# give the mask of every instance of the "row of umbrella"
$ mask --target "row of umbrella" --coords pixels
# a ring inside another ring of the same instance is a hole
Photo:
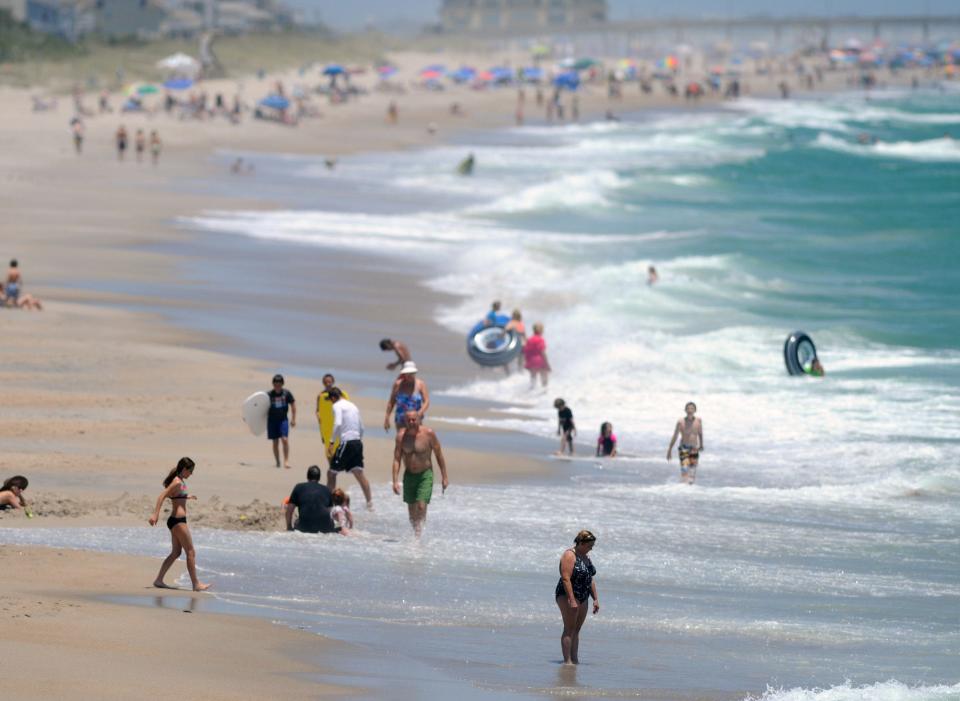
[[[159,93],[161,88],[168,90],[179,91],[191,88],[196,83],[192,79],[186,78],[174,78],[164,82],[161,86],[151,83],[135,83],[129,86],[126,91],[126,95],[139,95],[141,96]]]

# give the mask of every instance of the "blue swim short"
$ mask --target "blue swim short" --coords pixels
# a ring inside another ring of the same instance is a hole
[[[289,432],[289,422],[286,418],[282,420],[276,421],[268,420],[267,427],[267,436],[269,440],[274,440],[287,437]]]

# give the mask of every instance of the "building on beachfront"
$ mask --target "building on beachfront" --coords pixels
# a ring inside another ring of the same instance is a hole
[[[94,34],[108,38],[131,37],[147,38],[159,35],[162,23],[168,13],[154,0],[26,0],[26,20],[33,30],[59,36],[70,41],[76,41],[87,35]]]
[[[0,11],[6,10],[16,22],[22,22],[26,20],[26,0],[0,0]]]
[[[89,34],[107,38],[137,37],[144,39],[174,36],[192,37],[208,30],[217,30],[230,34],[238,34],[279,29],[293,25],[293,13],[275,0],[0,0],[0,9],[10,9],[15,19],[21,14],[34,30],[59,36],[74,42]]]
[[[520,31],[541,31],[562,30],[566,28],[581,28],[606,23],[608,14],[606,0],[444,0],[440,12],[442,29],[447,32],[495,32],[499,30]]]

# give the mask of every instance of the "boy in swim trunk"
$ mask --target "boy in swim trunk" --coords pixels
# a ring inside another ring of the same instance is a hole
[[[667,461],[671,459],[672,451],[677,438],[682,438],[678,450],[681,472],[680,477],[681,483],[694,484],[698,463],[699,453],[703,451],[703,435],[701,419],[695,416],[697,408],[693,402],[688,402],[685,407],[686,416],[678,421],[667,452]]]
[[[393,492],[398,495],[402,493],[399,478],[401,460],[405,468],[403,479],[403,500],[407,504],[409,517],[416,538],[421,536],[427,512],[427,507],[431,499],[434,479],[431,456],[436,455],[441,474],[443,492],[449,485],[446,466],[439,439],[432,429],[422,426],[418,411],[411,410],[406,412],[404,425],[397,432],[392,470]]]

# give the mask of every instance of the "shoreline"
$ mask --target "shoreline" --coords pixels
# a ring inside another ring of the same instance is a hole
[[[234,205],[230,198],[152,190],[155,182],[142,172],[128,182],[102,174],[66,199],[66,211],[55,217],[42,213],[52,182],[79,182],[85,175],[77,164],[54,161],[17,167],[32,177],[16,182],[4,207],[27,226],[8,237],[16,223],[4,222],[4,238],[26,265],[29,289],[55,300],[44,315],[22,316],[8,327],[13,338],[0,353],[9,369],[1,374],[17,397],[0,417],[5,435],[15,436],[7,470],[31,474],[31,492],[67,483],[66,498],[86,499],[103,491],[136,489],[154,491],[172,451],[189,453],[180,446],[203,445],[205,468],[194,483],[205,494],[221,493],[228,506],[249,508],[242,495],[267,492],[263,509],[273,509],[278,495],[302,478],[302,463],[289,473],[282,472],[283,488],[276,485],[275,470],[260,467],[260,455],[266,457],[267,447],[238,439],[236,412],[225,398],[263,381],[270,361],[204,350],[196,345],[197,332],[151,314],[112,309],[103,305],[143,302],[128,294],[95,292],[32,283],[78,266],[91,278],[126,285],[141,285],[145,281],[180,284],[182,264],[174,254],[155,252],[155,246],[196,246],[192,232],[176,231],[162,211],[183,205],[207,208],[206,201]],[[530,474],[544,474],[544,465],[513,458],[504,472],[489,471],[490,454],[467,450],[455,455],[471,467],[471,476],[493,481],[528,470]],[[160,180],[168,184],[175,177],[217,177],[210,156],[194,153],[189,160],[169,167]],[[295,433],[294,455],[318,455],[316,431],[311,439]],[[114,347],[104,352],[78,341],[95,326],[99,343]],[[297,391],[304,410],[299,421],[312,429],[309,392]],[[370,400],[361,406],[374,429],[381,401]],[[370,447],[380,463],[390,451],[388,439]],[[313,378],[291,375],[288,384],[315,387]],[[181,309],[184,302],[150,298],[149,302]],[[255,451],[256,470],[238,470]],[[235,374],[235,378],[211,380],[212,373]],[[406,293],[427,296],[427,290],[406,288]],[[17,518],[18,525],[33,527],[41,524]],[[433,141],[420,135],[424,143],[399,148],[421,147]],[[41,328],[49,318],[59,329]],[[122,384],[124,392],[114,392],[108,385]],[[258,201],[255,205],[273,209],[273,203]],[[0,526],[12,525],[12,519],[3,517]],[[35,449],[43,441],[50,441],[46,449]],[[203,339],[216,346],[217,336]],[[93,513],[110,507],[99,503]],[[125,210],[118,218],[112,206]]]

